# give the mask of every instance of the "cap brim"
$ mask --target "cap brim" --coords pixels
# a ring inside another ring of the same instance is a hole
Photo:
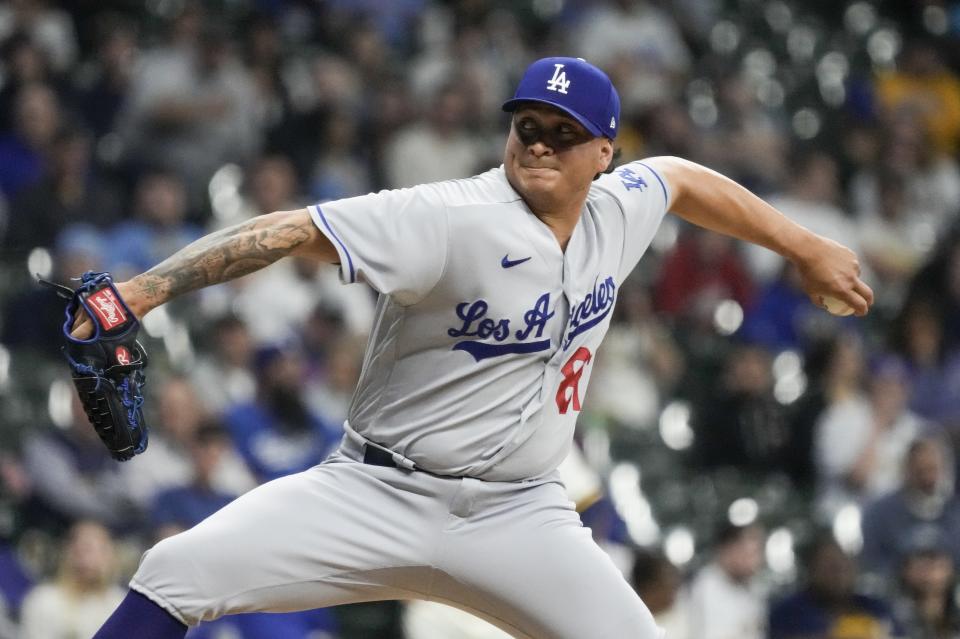
[[[579,122],[585,129],[596,137],[609,137],[599,127],[592,123],[577,112],[564,105],[551,101],[540,98],[524,98],[514,98],[503,103],[502,110],[508,112],[512,112],[525,103],[536,103],[545,104],[555,108],[565,113]]]

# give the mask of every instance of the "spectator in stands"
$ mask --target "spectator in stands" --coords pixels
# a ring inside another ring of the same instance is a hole
[[[280,262],[255,274],[250,278],[235,285],[232,308],[248,327],[254,340],[261,344],[280,342],[297,338],[300,329],[307,320],[319,299],[324,299],[324,279],[321,273],[325,270],[318,261],[308,258],[295,258]],[[269,314],[264,312],[265,300],[277,300]]]
[[[701,157],[711,166],[757,192],[780,192],[788,174],[790,139],[783,120],[779,118],[764,105],[747,68],[724,72],[710,88],[716,97],[716,113],[708,120],[701,119],[701,126],[706,125],[701,141]]]
[[[430,101],[429,116],[398,131],[385,150],[385,168],[387,185],[392,188],[407,187],[428,182],[469,177],[478,169],[479,146],[464,130],[464,118],[469,98],[457,83],[452,82],[439,89],[434,99]],[[412,163],[409,158],[418,158]]]
[[[341,424],[346,420],[355,389],[359,380],[365,347],[365,341],[348,336],[341,328],[339,332],[334,334],[334,339],[323,366],[310,370],[306,379],[308,404],[315,413],[323,416],[332,424]],[[319,363],[314,359],[313,364]]]
[[[952,639],[960,635],[960,610],[954,597],[955,575],[955,563],[952,550],[948,548],[946,540],[937,536],[917,541],[904,556],[899,572],[899,595],[895,602],[895,612],[905,635],[911,639]]]
[[[37,585],[25,598],[22,613],[22,639],[61,639],[92,636],[124,597],[124,591],[116,583],[117,557],[110,534],[101,524],[90,521],[80,521],[69,530],[57,578]]]
[[[626,113],[636,113],[644,108],[670,100],[676,95],[679,84],[691,67],[691,53],[678,28],[677,21],[653,2],[642,0],[616,0],[612,2],[595,3],[595,10],[586,13],[581,17],[580,26],[573,40],[576,55],[580,55],[605,68],[619,69],[625,72],[613,74],[623,100],[623,107]]]
[[[324,128],[324,143],[313,167],[310,182],[310,193],[313,199],[320,202],[360,195],[371,191],[373,180],[369,168],[368,160],[361,152],[362,147],[359,130],[359,124],[354,116],[345,110],[341,109],[331,112]]]
[[[156,395],[150,397],[147,405],[154,407],[149,416],[152,429],[149,446],[150,453],[120,467],[127,493],[144,509],[149,509],[161,492],[170,489],[189,485],[198,480],[196,474],[197,466],[194,453],[197,434],[210,419],[200,401],[205,392],[197,392],[188,378],[173,376],[156,384]],[[236,496],[254,487],[256,482],[235,449],[228,447],[217,455],[212,467],[206,470],[211,488],[220,493]]]
[[[261,143],[262,116],[254,87],[249,74],[236,59],[223,24],[215,24],[215,18],[204,19],[200,5],[187,5],[174,24],[170,45],[144,54],[137,67],[129,94],[128,107],[121,127],[129,144],[131,158],[149,158],[152,162],[177,171],[185,181],[191,203],[199,203],[215,170],[227,162],[242,163],[253,157]]]
[[[861,560],[864,570],[891,579],[901,565],[911,545],[917,540],[935,535],[946,540],[954,560],[960,563],[960,504],[954,494],[953,472],[948,448],[942,438],[927,436],[916,440],[911,444],[904,462],[903,481],[898,488],[878,498],[865,508],[862,520],[863,547]]]
[[[383,87],[377,84],[364,86],[356,69],[343,57],[326,52],[306,56],[288,56],[282,75],[291,95],[291,112],[282,116],[280,122],[267,130],[269,152],[283,154],[293,162],[298,175],[309,178],[318,159],[324,152],[324,133],[335,113],[347,113],[356,123],[366,122],[368,118],[387,117],[395,109],[389,104],[363,92],[374,92]],[[377,136],[368,123],[361,128],[361,137],[367,141]],[[368,114],[364,108],[375,103],[378,107]],[[378,152],[370,146],[371,158]],[[389,134],[395,133],[396,129],[391,127]],[[391,125],[399,124],[391,119]],[[408,114],[404,108],[404,118]]]
[[[910,381],[909,407],[924,418],[935,420],[945,417],[951,400],[947,394],[946,382],[950,376],[950,371],[960,365],[957,352],[951,352],[946,348],[944,318],[941,307],[936,299],[929,297],[930,293],[920,293],[910,297],[903,306],[893,324],[891,341],[893,350],[905,361]]]
[[[752,280],[742,258],[738,252],[738,245],[727,237],[708,231],[685,227],[679,240],[670,253],[665,256],[655,288],[655,309],[667,317],[683,322],[712,326],[714,310],[722,300],[732,299],[745,308],[749,308],[754,292]]]
[[[814,231],[839,242],[859,253],[859,242],[856,226],[840,205],[840,192],[837,163],[824,151],[809,149],[798,149],[793,153],[788,187],[784,192],[771,196],[769,200],[770,204],[798,223]],[[775,253],[756,245],[746,245],[745,250],[752,274],[758,281],[768,282],[780,272],[785,260]]]
[[[900,329],[900,342],[910,347],[910,358],[916,381],[914,401],[919,411],[943,425],[951,435],[955,446],[960,440],[960,224],[946,236],[935,255],[915,276],[902,316],[911,321],[902,323]]]
[[[78,109],[92,132],[96,141],[112,145],[105,148],[104,159],[113,162],[117,161],[122,150],[119,139],[104,139],[116,130],[119,116],[126,105],[139,54],[138,31],[135,23],[114,13],[101,13],[95,21],[96,57],[81,67],[74,80]]]
[[[929,138],[916,114],[903,113],[888,120],[876,162],[855,174],[851,181],[850,190],[852,205],[857,214],[858,233],[861,237],[862,259],[877,276],[881,294],[877,303],[889,313],[901,303],[910,279],[934,249],[937,241],[957,219],[960,208],[960,169],[955,159],[936,155]]]
[[[588,397],[587,410],[609,416],[621,424],[634,428],[649,426],[657,420],[663,404],[675,391],[684,372],[685,362],[680,349],[674,338],[653,311],[649,290],[636,278],[629,278],[621,287],[610,328],[598,355],[592,376],[596,383]]]
[[[941,55],[932,43],[917,39],[910,42],[903,48],[898,64],[889,71],[879,74],[876,83],[876,91],[882,111],[889,120],[904,112],[918,117],[933,140],[937,153],[941,155],[952,155],[960,145],[960,78],[945,65]]]
[[[828,639],[844,639],[851,637],[870,639],[889,639],[893,637],[906,637],[896,624],[889,604],[883,600],[856,592],[857,567],[852,557],[848,556],[829,533],[820,533],[803,556],[806,582],[802,589],[774,603],[770,611],[770,639],[806,639],[813,637]]]
[[[35,185],[23,188],[12,203],[12,212],[6,243],[12,253],[25,256],[27,252],[38,246],[50,246],[59,231],[70,224],[92,224],[102,229],[118,221],[122,213],[122,200],[120,191],[104,177],[94,173],[91,160],[92,142],[90,134],[78,129],[62,128],[52,140],[49,159],[41,177]]]
[[[47,164],[52,143],[61,123],[60,105],[57,96],[49,86],[41,83],[29,83],[20,88],[14,100],[14,127],[11,132],[0,136],[0,194],[10,201],[25,188],[39,181]]]
[[[128,495],[118,465],[111,457],[89,422],[77,395],[70,388],[70,419],[65,428],[52,427],[31,432],[23,445],[23,462],[33,487],[35,500],[26,508],[25,516],[36,525],[42,525],[52,531],[59,531],[80,520],[91,520],[117,531],[131,531],[140,523],[140,512]]]
[[[64,301],[48,289],[34,286],[26,290],[19,291],[3,300],[2,342],[26,355],[33,356],[37,355],[61,362],[60,344],[52,337],[60,334],[64,320]],[[103,260],[106,254],[104,236],[99,230],[88,224],[73,224],[61,228],[54,241],[53,252],[53,270],[50,276],[52,281],[65,283],[87,270],[103,271]],[[16,257],[23,258],[20,252],[15,252]]]
[[[151,508],[150,519],[155,539],[162,539],[192,527],[233,500],[238,495],[222,492],[215,487],[215,474],[231,444],[227,434],[220,425],[214,422],[209,422],[199,426],[193,433],[189,451],[192,467],[192,477],[189,483],[168,488],[158,493],[154,499]]]
[[[43,51],[52,68],[58,72],[67,72],[76,61],[78,47],[73,22],[68,12],[41,0],[16,0],[0,5],[0,40],[4,39],[12,32],[24,32]]]
[[[797,457],[791,466],[799,476],[805,477],[811,482],[816,482],[817,474],[814,463],[817,424],[830,407],[862,397],[862,384],[864,361],[861,336],[853,330],[839,330],[818,336],[804,353],[804,373],[808,383],[806,390],[794,405],[792,427],[794,441],[798,443]]]
[[[659,551],[637,550],[630,574],[630,582],[653,616],[658,626],[662,628],[669,639],[696,639],[690,632],[687,603],[681,596],[682,579],[679,570]]]
[[[815,461],[820,474],[819,505],[822,514],[829,519],[849,502],[861,504],[893,489],[900,484],[904,459],[912,441],[919,436],[932,430],[932,426],[910,410],[906,405],[909,395],[907,371],[902,362],[894,357],[883,357],[872,363],[869,381],[869,393],[853,395],[830,406],[818,420],[815,447]]]
[[[255,345],[246,323],[234,314],[226,314],[210,322],[207,339],[201,342],[209,347],[202,353],[189,375],[192,387],[203,390],[198,396],[208,414],[220,416],[229,405],[249,402],[253,399],[256,388],[253,366]]]
[[[694,577],[689,586],[689,635],[698,639],[759,639],[764,637],[766,600],[766,593],[756,577],[764,564],[763,546],[765,537],[762,528],[755,524],[740,526],[725,522],[715,537],[712,559]]]
[[[339,425],[328,424],[325,419],[311,412],[304,396],[304,363],[300,354],[289,345],[270,345],[258,350],[255,359],[258,389],[256,399],[251,402],[234,405],[226,411],[224,421],[240,454],[260,481],[266,481],[309,468],[324,459],[332,447],[338,443],[342,432]]]
[[[782,471],[784,454],[790,443],[790,435],[786,409],[773,395],[772,359],[769,351],[760,345],[740,344],[732,350],[728,356],[724,372],[713,394],[704,401],[695,405],[692,423],[695,433],[695,455],[700,465],[707,468],[734,467],[741,472],[762,475]]]
[[[243,26],[236,31],[243,36],[243,62],[255,92],[262,118],[264,148],[272,153],[280,153],[296,160],[297,171],[302,175],[307,165],[317,153],[318,126],[316,121],[304,115],[310,110],[306,104],[324,90],[312,84],[307,67],[316,53],[312,47],[300,46],[299,37],[306,36],[312,28],[308,12],[300,14],[308,19],[292,21],[284,18],[281,12],[259,11],[245,17]],[[296,24],[297,33],[293,33],[292,24]]]
[[[349,310],[353,316],[358,314],[365,320],[364,331],[369,326],[371,299],[369,291],[354,287],[342,287],[335,271],[322,268],[314,259],[297,259],[282,261],[249,277],[207,290],[202,293],[206,302],[217,306],[229,304],[231,310],[245,322],[254,340],[259,343],[271,343],[296,338],[319,300],[328,306]],[[298,207],[299,188],[295,172],[288,158],[281,155],[268,155],[261,157],[253,169],[249,186],[249,196],[241,215],[250,216]],[[264,299],[282,299],[284,303],[276,305],[272,313],[262,313]]]
[[[208,231],[227,227],[247,220],[252,217],[280,210],[291,210],[303,206],[299,193],[299,186],[296,172],[292,163],[288,157],[282,154],[264,154],[257,158],[243,178],[240,203],[236,206],[235,201],[229,206],[224,206],[215,201],[213,208],[213,218],[208,225]]]
[[[331,360],[339,342],[349,340],[343,314],[339,308],[332,306],[324,301],[320,301],[314,307],[302,328],[301,333],[303,352],[305,356],[310,378],[319,383],[324,383],[328,375]]]
[[[5,39],[0,36],[0,57],[5,73],[4,81],[0,89],[0,134],[7,134],[15,128],[15,108],[16,96],[24,86],[32,84],[47,84],[53,86],[48,61],[42,50],[29,35],[23,32],[15,32]]]
[[[814,540],[804,555],[805,583],[801,589],[774,603],[770,610],[769,639],[807,639],[814,637],[821,639],[890,639],[894,637],[906,637],[896,624],[889,604],[881,599],[856,592],[857,567],[854,559],[846,554],[829,533],[821,533]]]
[[[247,187],[248,194],[246,215],[250,217],[282,210],[290,210],[302,205],[299,183],[295,168],[289,158],[281,154],[268,154],[259,157],[251,170]]]
[[[740,339],[764,346],[775,353],[787,350],[802,352],[809,350],[822,335],[846,326],[853,326],[854,319],[834,317],[812,303],[800,286],[800,275],[792,263],[783,263],[778,278],[761,286],[752,305],[746,312],[743,323],[738,333]]]
[[[108,268],[118,281],[131,273],[140,272],[154,266],[172,251],[176,251],[202,235],[202,229],[189,221],[189,204],[183,180],[174,172],[154,168],[141,176],[137,183],[133,207],[135,218],[117,225],[110,234],[111,249],[108,253]]]
[[[877,298],[878,305],[889,313],[903,303],[910,277],[919,269],[927,255],[932,250],[939,227],[922,212],[909,208],[906,198],[907,184],[902,177],[893,173],[887,173],[877,177],[877,203],[876,208],[861,212],[858,217],[858,233],[864,262],[876,276],[876,286],[880,293]]]

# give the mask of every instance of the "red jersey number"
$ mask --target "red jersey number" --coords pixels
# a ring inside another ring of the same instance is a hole
[[[592,355],[586,347],[579,347],[562,367],[561,372],[563,379],[560,384],[556,396],[557,405],[560,414],[566,414],[572,403],[573,410],[579,412],[581,408],[579,393],[579,385],[580,379],[587,365],[592,360]]]

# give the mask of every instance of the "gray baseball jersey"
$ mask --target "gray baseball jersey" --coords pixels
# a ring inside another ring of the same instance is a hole
[[[643,162],[633,162],[595,181],[566,251],[510,186],[501,167],[476,177],[328,203],[310,209],[315,222],[337,248],[344,282],[366,281],[381,293],[375,323],[340,450],[319,466],[257,487],[188,531],[160,542],[146,553],[130,585],[188,625],[238,612],[294,610],[381,599],[424,599],[456,606],[487,620],[515,636],[527,639],[652,639],[662,636],[652,617],[607,555],[594,543],[560,484],[556,468],[568,451],[596,350],[609,324],[618,287],[646,249],[670,201],[666,183]],[[389,448],[398,467],[367,463],[369,446]]]
[[[365,281],[382,293],[359,384],[349,412],[348,428],[435,473],[503,481],[539,478],[555,469],[568,452],[575,422],[590,376],[592,359],[609,325],[618,287],[644,253],[665,213],[668,194],[664,181],[643,162],[634,162],[594,181],[582,216],[563,252],[551,230],[534,215],[511,187],[501,167],[475,177],[362,196],[309,208],[316,224],[338,250],[343,282]]]

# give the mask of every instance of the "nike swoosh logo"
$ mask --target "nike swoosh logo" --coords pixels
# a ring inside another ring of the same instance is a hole
[[[530,260],[533,256],[529,256],[525,258],[514,260],[509,260],[509,253],[502,258],[501,262],[501,266],[506,269],[516,266]]]

